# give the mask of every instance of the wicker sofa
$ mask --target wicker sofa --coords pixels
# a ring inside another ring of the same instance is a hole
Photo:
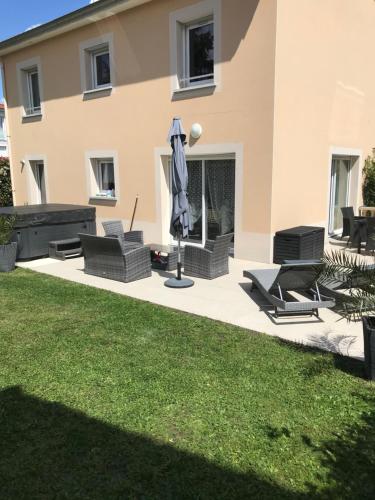
[[[118,238],[103,237],[84,234],[79,234],[82,244],[85,265],[84,268],[85,273],[110,279],[125,282],[129,282],[145,278],[151,276],[151,268],[150,249],[146,246],[130,249],[124,252],[122,247]]]
[[[228,258],[230,244],[234,234],[232,233],[220,236],[217,236],[215,240],[207,240],[204,248],[202,248],[190,245],[185,245],[184,250],[184,274],[186,275],[208,279],[213,279],[229,273]]]

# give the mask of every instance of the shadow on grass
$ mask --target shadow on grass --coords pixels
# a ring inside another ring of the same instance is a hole
[[[375,496],[375,397],[371,398],[365,398],[372,408],[361,416],[361,421],[344,429],[330,440],[324,442],[317,446],[312,443],[308,436],[302,436],[305,444],[319,454],[321,464],[328,472],[325,478],[326,487],[318,492],[314,485],[308,485],[310,492],[310,498],[334,499],[350,499],[373,500]]]
[[[18,387],[12,387],[0,392],[0,499],[41,498],[86,498],[94,499],[129,498],[144,499],[209,498],[258,498],[273,499],[285,498],[292,499],[300,497],[250,472],[246,474],[237,473],[209,462],[203,458],[154,441],[141,435],[123,431],[56,403],[44,401],[26,394]]]
[[[292,350],[299,352],[307,352],[319,355],[319,357],[311,359],[311,362],[305,364],[301,371],[302,376],[308,378],[313,376],[317,376],[323,373],[337,369],[352,376],[363,379],[365,379],[365,367],[363,361],[349,357],[337,351],[335,352],[323,350],[318,345],[318,342],[316,347],[290,341],[278,337],[274,339],[280,344],[283,345]]]
[[[17,386],[0,391],[0,498],[9,500],[26,498],[109,499],[115,498],[154,499],[220,499],[295,499],[348,498],[375,499],[375,398],[367,401],[372,409],[362,415],[361,421],[333,436],[331,440],[316,444],[306,435],[301,438],[306,447],[319,456],[322,477],[317,477],[319,488],[314,484],[306,484],[306,492],[290,491],[250,471],[244,474],[221,467],[198,456],[152,440],[144,436],[124,431],[70,409],[58,403],[48,402],[26,394]],[[290,434],[287,428],[275,429],[269,427],[269,439],[277,439]]]

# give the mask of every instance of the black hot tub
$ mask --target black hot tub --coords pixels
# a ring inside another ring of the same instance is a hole
[[[17,241],[18,245],[17,255],[17,259],[24,260],[47,256],[49,251],[49,241],[66,239],[77,237],[78,233],[96,234],[96,222],[95,207],[90,207],[77,205],[59,204],[44,204],[40,205],[30,205],[0,208],[0,215],[15,215],[16,219],[15,230],[12,237],[12,241]]]

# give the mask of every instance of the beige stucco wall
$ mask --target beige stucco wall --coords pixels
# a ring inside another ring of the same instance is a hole
[[[11,158],[16,204],[28,202],[26,169],[20,161],[38,154],[46,158],[48,201],[88,204],[85,152],[93,150],[117,151],[120,175],[120,200],[115,204],[97,203],[97,219],[120,218],[130,220],[136,193],[140,196],[135,224],[146,231],[146,240],[162,238],[157,210],[160,204],[155,149],[165,147],[167,131],[174,116],[180,116],[187,131],[194,122],[200,122],[204,130],[202,137],[189,150],[192,155],[195,147],[201,154],[207,145],[235,144],[244,157],[239,182],[241,210],[236,227],[236,256],[268,261],[270,254],[273,116],[276,0],[221,0],[221,86],[213,95],[171,101],[170,79],[169,13],[196,2],[189,0],[158,0],[9,55],[3,58],[6,81],[7,102],[11,140]],[[81,93],[79,46],[81,42],[105,33],[113,33],[115,62],[115,88],[110,96],[84,101]],[[44,109],[42,121],[22,124],[16,72],[16,63],[37,56],[41,57]]]
[[[374,49],[375,3],[371,0],[280,0],[278,4],[277,22],[274,149],[273,168],[272,231],[300,224],[328,224],[328,212],[330,164],[330,151],[358,150],[360,167],[375,144],[375,78]],[[360,204],[360,177],[356,183],[353,175],[351,202],[356,205]]]

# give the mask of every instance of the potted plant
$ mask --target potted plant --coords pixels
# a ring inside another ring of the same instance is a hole
[[[10,241],[14,226],[16,218],[14,216],[2,215],[0,218],[0,272],[9,272],[13,270],[15,266],[16,257],[17,249],[17,243]]]
[[[359,256],[340,251],[336,251],[324,256],[325,267],[324,274],[325,278],[333,278],[347,284],[347,292],[335,294],[336,303],[341,313],[350,321],[356,321],[361,320],[363,325],[364,347],[365,369],[366,377],[371,380],[375,380],[375,265],[367,262]]]

